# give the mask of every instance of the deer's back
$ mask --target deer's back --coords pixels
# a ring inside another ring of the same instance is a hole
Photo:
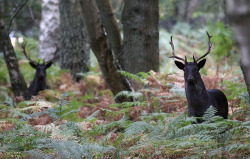
[[[222,116],[224,119],[227,119],[228,113],[228,102],[226,97],[224,93],[221,91],[217,89],[207,89],[207,90],[209,97],[211,105],[217,109],[218,111],[218,113],[216,115]]]

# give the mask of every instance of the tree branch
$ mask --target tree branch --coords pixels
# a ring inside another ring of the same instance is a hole
[[[30,15],[35,24],[35,25],[39,27],[39,24],[37,20],[35,19],[32,8],[31,7],[31,2],[30,5],[28,5]]]
[[[12,24],[15,18],[20,11],[26,4],[28,1],[29,0],[26,0],[23,4],[19,6],[19,7],[12,16],[10,20],[10,25],[9,23],[8,31],[10,32]]]

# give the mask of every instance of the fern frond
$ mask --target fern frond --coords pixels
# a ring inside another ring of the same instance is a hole
[[[125,115],[123,115],[123,116],[120,120],[116,121],[114,121],[106,125],[101,125],[97,126],[96,131],[100,133],[106,133],[106,131],[110,129],[121,128],[126,128],[132,123],[129,119],[128,121],[128,117]]]
[[[49,148],[54,150],[56,154],[55,157],[55,158],[64,159],[72,158],[76,159],[80,159],[84,158],[91,159],[94,157],[100,158],[98,157],[99,155],[101,159],[105,153],[117,154],[117,149],[111,146],[102,146],[95,143],[93,144],[86,142],[85,141],[82,145],[74,141],[65,140],[51,139],[43,139],[38,141],[38,142],[40,145],[39,149],[44,148]]]
[[[185,97],[185,89],[176,85],[172,85],[174,86],[170,89],[170,92],[172,92],[178,95],[178,96]]]
[[[50,159],[54,158],[54,156],[49,154],[46,154],[41,151],[35,150],[29,150],[31,151],[27,151],[30,156],[30,157],[36,159],[34,158],[46,159]]]
[[[205,112],[203,117],[204,121],[204,123],[209,123],[215,121],[213,119],[216,113],[217,113],[217,109],[212,106],[210,106]]]
[[[41,111],[42,111],[43,108],[51,108],[55,107],[55,104],[51,103],[52,102],[42,101],[25,101],[25,104],[29,106],[26,107],[21,109],[20,110],[24,112],[27,111],[31,113],[35,113]]]
[[[162,132],[163,132],[165,127],[156,126],[152,129],[151,133],[148,134],[148,138],[151,140],[156,140],[154,141],[159,140],[163,139],[163,137]]]
[[[20,109],[21,111],[26,112],[26,111],[32,113],[36,113],[42,111],[42,107],[40,106],[30,106],[28,107],[27,107]]]
[[[76,113],[80,111],[78,110],[71,110],[61,115],[60,117],[63,118],[63,117],[69,115],[67,114]]]
[[[135,106],[145,106],[147,104],[144,100],[144,102],[138,102],[140,101],[136,102],[126,102],[115,104],[111,104],[110,107],[113,108],[119,108],[117,107],[125,108],[129,108]]]
[[[142,93],[138,92],[124,91],[120,91],[122,92],[117,93],[114,98],[116,99],[118,97],[123,96],[128,97],[126,98],[132,97],[136,99],[137,99],[143,96]]]
[[[117,71],[119,72],[124,76],[132,80],[134,80],[140,83],[143,83],[144,81],[142,78],[137,75],[129,73],[130,72],[122,71]]]
[[[240,150],[247,150],[245,151],[249,150],[250,145],[248,142],[248,144],[234,143],[236,144],[232,144],[224,147],[225,150],[229,152],[233,152],[234,150],[234,152]]]
[[[95,119],[95,118],[98,114],[100,111],[101,110],[98,110],[96,111],[86,118],[85,120],[88,121]]]
[[[250,98],[247,92],[244,92],[240,94],[240,98],[248,105],[250,105]]]
[[[36,125],[34,128],[43,133],[47,134],[51,133],[51,132],[59,129],[59,126],[57,126],[53,123],[46,125]]]
[[[75,136],[74,135],[74,130],[66,128],[67,129],[61,129],[63,130],[59,129],[53,129],[53,132],[52,130],[50,138],[53,139],[68,140],[74,140],[78,138]]]
[[[126,129],[124,134],[125,138],[131,137],[131,136],[135,135],[139,135],[144,132],[151,130],[152,130],[152,126],[148,123],[143,121],[137,121],[139,122],[135,122],[129,125],[130,126]]]
[[[76,125],[82,130],[80,131],[92,130],[93,126],[93,124],[89,122],[83,121],[84,122],[76,123]]]
[[[62,108],[70,103],[67,99],[69,95],[68,93],[64,93],[61,97],[59,101],[57,102],[59,106],[58,107],[59,114],[63,113],[62,112]]]

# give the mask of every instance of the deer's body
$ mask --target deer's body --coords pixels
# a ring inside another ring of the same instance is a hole
[[[216,115],[219,115],[226,119],[227,119],[228,113],[228,104],[227,99],[223,92],[217,89],[206,89],[204,84],[200,76],[199,77],[195,84],[190,83],[185,80],[185,90],[186,96],[188,103],[188,116],[201,117],[205,114],[204,113],[211,105],[216,108],[218,112],[217,113]]]
[[[203,117],[204,114],[207,109],[211,106],[215,107],[217,110],[217,114],[225,119],[227,119],[228,113],[228,102],[226,97],[222,91],[215,89],[206,89],[206,88],[200,75],[199,70],[204,67],[205,63],[206,63],[206,59],[201,59],[203,58],[209,53],[212,45],[211,46],[210,40],[211,36],[207,33],[208,37],[208,49],[206,53],[202,56],[196,60],[193,55],[193,62],[187,62],[186,56],[185,59],[184,59],[175,55],[174,46],[172,40],[172,36],[170,44],[173,50],[173,56],[171,57],[184,61],[184,63],[177,61],[175,61],[176,66],[180,69],[184,71],[185,86],[185,90],[186,96],[188,103],[188,114],[190,118],[191,116],[198,117]],[[202,122],[202,120],[198,120],[198,122]]]
[[[38,95],[38,92],[43,90],[48,89],[47,81],[45,80],[39,80],[35,77],[33,81],[32,82],[29,87],[29,91],[31,95]]]

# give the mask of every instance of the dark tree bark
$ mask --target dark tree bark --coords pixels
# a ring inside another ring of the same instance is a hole
[[[4,55],[5,60],[8,70],[11,82],[12,90],[15,96],[22,96],[27,100],[31,98],[31,96],[29,92],[25,81],[22,74],[19,69],[19,67],[14,49],[11,43],[8,32],[3,21],[0,21],[0,51],[2,51]]]
[[[86,36],[82,18],[81,8],[78,0],[60,0],[59,8],[60,12],[60,19],[61,37],[60,44],[61,42],[60,55],[60,64],[61,68],[68,69],[70,69],[72,76],[75,81],[79,81],[82,77],[77,74],[80,73],[88,72],[89,70],[88,66],[89,62],[89,58],[90,51]]]
[[[124,0],[124,7],[122,15],[122,20],[124,33],[123,50],[123,62],[124,70],[131,73],[146,72],[152,70],[157,72],[159,69],[159,32],[158,27],[159,15],[159,11],[158,0]]]
[[[106,34],[107,32],[107,36],[109,43],[109,44],[114,53],[115,57],[115,60],[119,60],[118,61],[121,65],[122,59],[122,40],[120,34],[120,29],[118,25],[109,0],[96,0],[96,3],[98,7],[98,9],[100,13],[101,22],[105,29]]]
[[[121,91],[131,91],[131,88],[124,77],[118,72],[118,70],[117,66],[113,57],[111,48],[108,46],[107,39],[101,24],[100,19],[97,8],[96,7],[93,0],[81,0],[80,3],[82,10],[84,23],[89,41],[91,49],[92,49],[96,57],[100,67],[103,76],[109,88],[110,88],[114,95],[115,95]],[[124,97],[116,98],[116,102],[120,102],[129,101],[132,99],[125,99]]]
[[[233,26],[236,40],[238,42],[241,53],[241,58],[240,63],[241,67],[244,77],[248,92],[248,93],[250,97],[250,30],[249,32],[250,24],[250,1],[246,0],[227,0],[227,10],[231,20],[233,22]]]

